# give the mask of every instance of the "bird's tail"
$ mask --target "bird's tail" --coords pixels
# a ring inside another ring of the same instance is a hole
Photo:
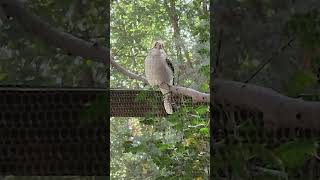
[[[164,106],[165,110],[167,113],[168,114],[173,114],[173,110],[172,106],[171,95],[170,91],[166,90],[167,89],[162,89],[160,88],[161,91],[164,96]]]

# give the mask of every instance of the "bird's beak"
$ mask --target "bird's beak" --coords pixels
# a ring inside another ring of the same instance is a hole
[[[154,48],[159,49],[161,49],[161,44],[160,43],[156,43],[154,47]]]

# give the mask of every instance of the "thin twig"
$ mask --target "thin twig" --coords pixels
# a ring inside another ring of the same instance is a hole
[[[255,77],[266,65],[270,63],[272,59],[284,51],[287,47],[291,47],[291,43],[295,40],[295,38],[291,38],[287,43],[280,48],[280,50],[275,53],[272,54],[270,58],[268,58],[265,62],[261,64],[259,68],[245,81],[244,82],[243,86],[241,87],[245,87],[247,83]]]
[[[270,169],[262,167],[256,166],[252,167],[256,170],[261,171],[259,172],[265,173],[276,176],[281,177],[285,179],[288,179],[288,174],[285,172],[278,170]]]
[[[217,51],[216,56],[216,60],[213,70],[213,77],[215,78],[217,75],[217,70],[219,65],[220,57],[221,46],[222,42],[223,31],[224,30],[220,29],[218,37]]]

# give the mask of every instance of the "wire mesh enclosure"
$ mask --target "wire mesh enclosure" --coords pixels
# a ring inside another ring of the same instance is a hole
[[[108,150],[107,139],[107,116],[98,112],[97,104],[101,106],[106,113],[106,105],[96,103],[100,99],[107,102],[105,89],[88,89],[70,88],[66,89],[48,88],[34,88],[0,87],[0,150],[1,154],[0,159],[0,173],[4,175],[14,174],[15,175],[60,175],[64,174],[73,175],[106,175],[108,170],[108,165],[109,157],[106,156]]]
[[[319,149],[317,143],[320,136],[319,127],[309,128],[269,126],[264,123],[264,114],[256,109],[248,109],[232,106],[231,104],[225,105],[217,104],[211,109],[213,117],[213,126],[211,141],[211,156],[212,176],[216,179],[261,179],[267,177],[270,179],[320,179],[320,165],[318,157]],[[316,97],[311,98],[301,95],[301,97],[318,101]]]
[[[112,117],[144,117],[148,115],[160,117],[163,116],[167,116],[163,104],[163,96],[160,91],[142,90],[128,90],[114,89],[110,91],[110,111]],[[200,105],[205,103],[192,103],[191,97],[176,95],[172,97],[174,100],[174,106],[176,110],[181,106],[186,106],[191,107]]]

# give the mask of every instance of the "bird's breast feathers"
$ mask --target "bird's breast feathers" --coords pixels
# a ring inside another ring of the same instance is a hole
[[[147,79],[151,86],[152,85],[159,85],[162,83],[167,83],[171,84],[172,83],[173,75],[173,71],[172,73],[169,67],[166,63],[166,55],[163,51],[163,50],[156,49],[152,49],[145,61],[145,74]]]
[[[149,55],[153,57],[158,56],[166,56],[165,52],[161,49],[152,49],[149,54]]]

